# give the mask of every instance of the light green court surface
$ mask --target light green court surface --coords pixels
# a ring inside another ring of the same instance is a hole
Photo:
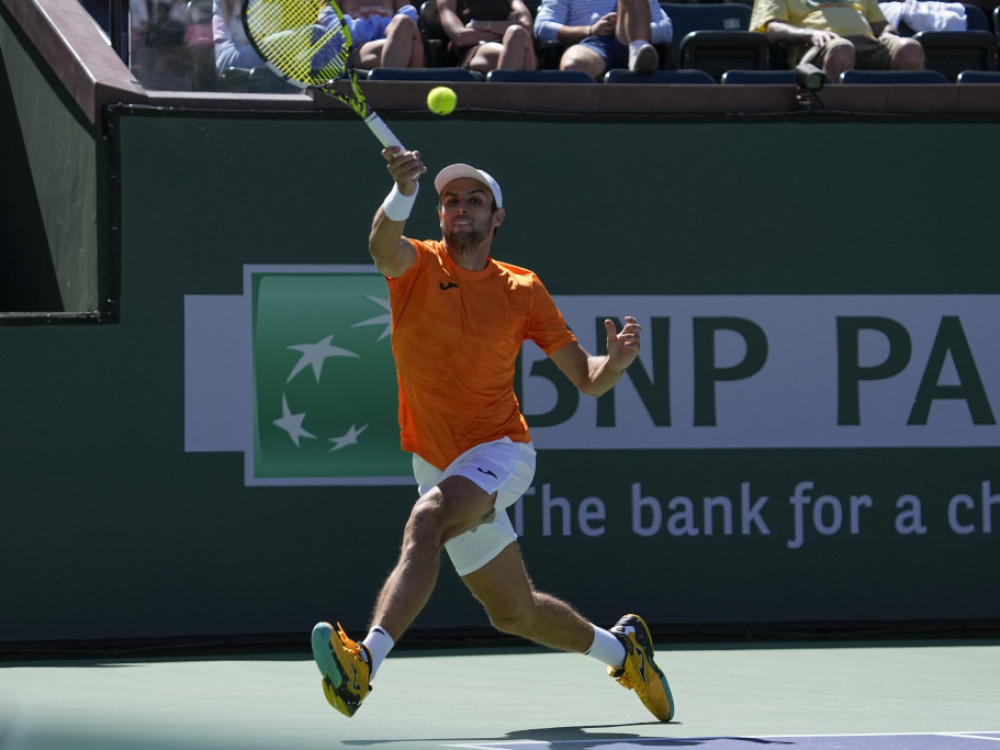
[[[635,697],[604,674],[602,666],[588,657],[526,648],[497,647],[456,650],[401,650],[392,653],[377,676],[374,692],[351,720],[326,705],[318,672],[307,654],[180,659],[156,658],[0,662],[0,750],[226,749],[372,747],[376,748],[509,747],[621,748],[632,747],[724,747],[775,744],[795,748],[797,741],[776,743],[762,738],[827,735],[1000,732],[1000,642],[958,641],[951,643],[864,644],[741,648],[683,646],[671,651],[659,643],[658,661],[669,678],[678,708],[674,723],[656,723]],[[978,745],[1000,748],[1000,735]]]

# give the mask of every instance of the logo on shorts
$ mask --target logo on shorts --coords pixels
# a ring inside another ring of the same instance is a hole
[[[498,478],[496,474],[490,470],[484,469],[480,467],[476,467],[479,472],[486,474],[496,479]]]

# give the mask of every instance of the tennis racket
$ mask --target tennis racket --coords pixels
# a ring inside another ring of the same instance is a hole
[[[333,0],[245,0],[243,8],[243,22],[249,39],[256,50],[271,68],[294,84],[304,88],[316,88],[332,95],[353,110],[366,124],[385,147],[396,146],[402,148],[402,144],[376,112],[371,109],[358,83],[355,70],[349,65],[352,49],[350,23]],[[342,93],[333,87],[335,83],[345,79],[350,83],[349,93]]]

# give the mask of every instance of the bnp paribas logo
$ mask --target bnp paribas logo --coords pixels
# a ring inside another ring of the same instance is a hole
[[[409,456],[399,446],[397,386],[391,348],[389,305],[385,280],[370,266],[249,266],[245,268],[243,295],[190,295],[185,298],[185,441],[188,452],[240,450],[245,454],[245,484],[412,484]]]

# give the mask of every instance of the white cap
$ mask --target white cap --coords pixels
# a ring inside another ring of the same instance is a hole
[[[456,179],[463,178],[470,178],[485,184],[491,191],[498,208],[502,207],[502,194],[498,183],[486,172],[462,163],[455,163],[441,170],[434,179],[434,185],[439,195],[447,184]]]

